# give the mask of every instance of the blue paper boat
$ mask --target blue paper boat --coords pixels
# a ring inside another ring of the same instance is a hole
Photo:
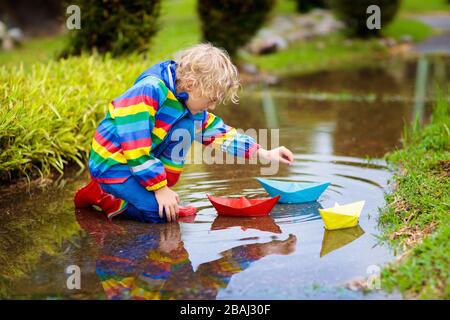
[[[257,179],[271,197],[280,196],[279,203],[302,203],[316,201],[325,190],[330,184],[330,182],[316,183],[305,183],[291,182],[258,178]]]

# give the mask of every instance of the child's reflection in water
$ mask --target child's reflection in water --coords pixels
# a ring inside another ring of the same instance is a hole
[[[82,228],[93,237],[99,250],[96,265],[96,270],[108,299],[215,299],[219,289],[226,288],[232,276],[248,268],[251,263],[271,254],[279,254],[286,255],[295,251],[296,237],[290,234],[287,240],[276,240],[266,243],[258,243],[239,246],[222,252],[222,258],[202,264],[194,271],[187,252],[181,239],[180,226],[178,222],[163,224],[147,225],[135,223],[126,224],[116,224],[116,228],[112,228],[110,222],[104,221],[91,210],[77,211],[77,219]]]

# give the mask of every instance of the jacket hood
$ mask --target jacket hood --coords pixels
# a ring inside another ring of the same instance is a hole
[[[136,80],[133,84],[136,84],[143,79],[148,76],[153,76],[161,79],[178,100],[182,101],[186,101],[189,97],[187,92],[183,92],[177,93],[176,88],[176,62],[172,60],[168,60],[163,62],[156,64],[152,66],[143,72]]]

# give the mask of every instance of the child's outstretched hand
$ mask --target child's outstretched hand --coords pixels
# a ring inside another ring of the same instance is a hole
[[[292,164],[292,163],[294,159],[293,154],[290,150],[283,146],[269,150],[266,150],[262,148],[258,148],[258,156],[262,158],[270,161],[274,161],[281,162],[287,164]]]
[[[177,220],[179,211],[178,204],[180,201],[178,194],[166,186],[161,188],[154,191],[156,199],[158,203],[159,207],[159,215],[162,219],[163,215],[163,208],[166,213],[166,218],[168,222],[175,221]]]

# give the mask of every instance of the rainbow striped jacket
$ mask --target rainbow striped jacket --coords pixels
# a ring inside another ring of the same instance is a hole
[[[101,183],[122,183],[132,176],[136,177],[140,183],[149,191],[159,189],[167,184],[166,172],[178,177],[183,169],[184,161],[167,157],[162,155],[155,157],[152,151],[156,149],[166,137],[175,123],[184,117],[190,117],[200,128],[196,128],[196,140],[206,145],[212,144],[224,151],[237,156],[250,157],[260,147],[253,138],[247,135],[237,133],[236,129],[227,125],[218,117],[206,111],[192,115],[183,102],[189,97],[185,91],[176,95],[176,62],[169,60],[153,66],[140,75],[132,87],[109,104],[108,111],[105,117],[98,126],[93,139],[88,163],[91,177]]]

